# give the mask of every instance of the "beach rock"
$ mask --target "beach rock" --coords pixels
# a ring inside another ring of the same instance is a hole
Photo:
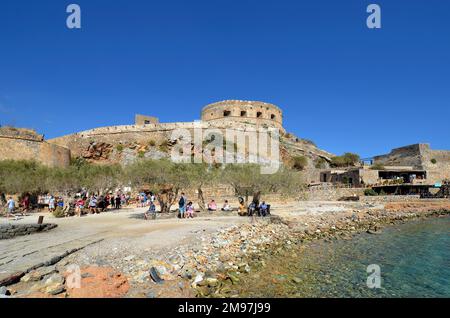
[[[202,282],[204,278],[203,274],[197,274],[197,275],[194,280],[192,284],[193,287],[195,288],[197,285],[198,284]]]
[[[219,283],[218,279],[214,278],[208,278],[205,280],[208,286],[211,287],[216,287]]]
[[[292,280],[294,283],[299,284],[303,281],[301,279],[297,277],[293,277]]]
[[[9,290],[4,286],[0,287],[0,295],[6,296],[10,296],[11,294]]]
[[[64,277],[59,274],[55,273],[46,279],[44,284],[43,289],[45,289],[45,292],[52,295],[56,295],[61,293],[65,290],[65,286],[64,284],[65,280]]]

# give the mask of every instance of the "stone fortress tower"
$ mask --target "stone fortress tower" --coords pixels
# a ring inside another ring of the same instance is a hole
[[[280,129],[280,131],[284,133],[283,122],[283,115],[282,110],[273,104],[254,101],[230,100],[213,103],[206,106],[202,109],[201,117],[202,121],[210,123],[219,126],[225,126],[230,123],[240,123],[254,125],[257,127],[274,127]]]

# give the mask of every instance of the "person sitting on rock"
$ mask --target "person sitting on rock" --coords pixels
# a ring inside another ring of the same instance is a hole
[[[208,211],[216,211],[217,209],[217,205],[215,201],[216,200],[211,200],[211,201],[208,205]]]
[[[253,202],[249,205],[248,210],[248,216],[252,216],[255,215],[256,211],[256,207],[257,207],[255,203],[256,202]]]
[[[248,214],[247,210],[245,206],[244,200],[239,200],[239,204],[238,215],[240,216],[244,216]]]
[[[266,201],[263,201],[260,206],[259,209],[260,216],[265,217],[267,214],[268,207],[266,203],[264,202]]]
[[[231,207],[228,202],[228,200],[225,200],[225,202],[223,206],[222,211],[231,211]]]

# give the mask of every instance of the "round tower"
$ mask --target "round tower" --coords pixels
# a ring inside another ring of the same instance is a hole
[[[283,123],[282,110],[273,104],[255,101],[227,100],[224,101],[213,103],[206,106],[202,109],[202,121],[214,123],[218,125],[229,124],[233,122],[238,122],[253,125],[257,127],[274,127],[284,131],[282,124]]]

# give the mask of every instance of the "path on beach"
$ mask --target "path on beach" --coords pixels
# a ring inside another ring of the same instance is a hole
[[[0,224],[36,223],[39,215],[45,215],[45,222],[58,224],[58,227],[50,231],[6,240],[0,240],[0,282],[5,279],[17,274],[25,273],[31,269],[45,265],[46,266],[54,264],[62,258],[76,251],[105,240],[112,241],[126,241],[135,238],[139,238],[140,248],[149,248],[156,249],[172,245],[179,241],[196,235],[196,233],[216,230],[222,226],[228,226],[248,220],[234,216],[216,216],[212,217],[206,214],[195,219],[183,220],[175,218],[143,221],[142,216],[145,209],[137,208],[105,213],[97,215],[90,215],[80,218],[75,217],[59,219],[54,218],[47,213],[41,214],[34,214],[17,221],[2,219]]]

